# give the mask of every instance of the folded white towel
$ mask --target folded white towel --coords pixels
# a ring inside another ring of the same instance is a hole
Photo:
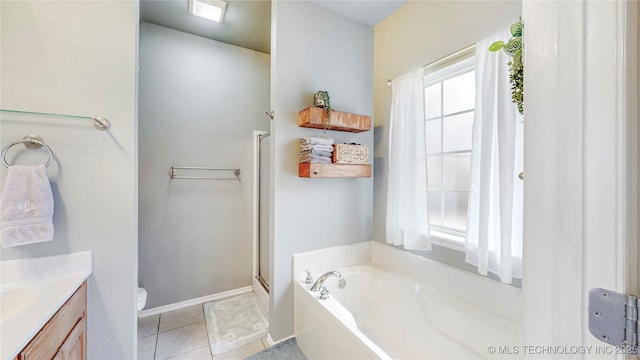
[[[332,159],[332,157],[331,156],[327,156],[312,154],[301,154],[299,157],[299,162],[309,162],[310,158],[312,160],[314,159],[319,160],[325,163],[328,159],[330,163]]]
[[[3,248],[53,240],[54,231],[52,219],[54,206],[53,197],[50,184],[46,174],[46,169],[45,165],[29,166],[14,165],[9,168],[0,203],[0,244]]]
[[[331,158],[332,154],[332,152],[323,151],[317,150],[313,149],[315,150],[305,151],[301,151],[301,155],[311,154],[326,157]]]
[[[333,152],[334,149],[332,145],[301,145],[301,153],[302,151],[319,150],[317,151]]]
[[[328,157],[330,157],[332,156],[332,152],[328,151],[313,149],[309,149],[311,150],[302,150],[300,151],[300,155],[311,154]]]
[[[303,145],[333,145],[335,141],[331,138],[325,137],[302,137],[304,138],[300,138],[300,143]]]
[[[300,155],[299,160],[300,163],[309,163],[307,162],[316,163],[331,163],[331,158],[329,157],[320,156],[311,154],[306,154],[304,155]]]

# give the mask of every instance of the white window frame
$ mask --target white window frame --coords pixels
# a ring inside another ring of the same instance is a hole
[[[424,67],[425,74],[423,90],[434,84],[443,82],[449,79],[467,72],[475,70],[475,46],[471,46],[466,48]],[[437,226],[435,229],[430,223],[431,233],[431,240],[433,244],[459,251],[465,252],[466,232],[462,232]],[[462,114],[475,111],[475,102],[474,108],[446,115],[449,116]],[[442,113],[439,117],[425,118],[425,122],[443,118]],[[471,149],[468,151],[451,152],[451,154],[458,153],[470,153]],[[443,121],[441,121],[441,140],[442,138],[442,131],[444,131]],[[441,96],[441,109],[443,109],[444,96]],[[444,195],[444,183],[442,192]],[[444,166],[443,160],[441,165]]]

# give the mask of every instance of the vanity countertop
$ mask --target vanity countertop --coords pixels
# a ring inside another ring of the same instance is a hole
[[[90,251],[81,252],[49,257],[9,260],[0,262],[0,359],[13,359],[30,341],[47,322],[91,274],[92,268],[92,255]]]

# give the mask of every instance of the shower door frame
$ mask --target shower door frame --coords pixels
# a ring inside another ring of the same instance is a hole
[[[252,271],[253,287],[256,294],[265,296],[266,298],[261,300],[268,310],[269,283],[262,278],[260,272],[260,185],[260,168],[261,140],[265,135],[269,135],[269,131],[253,131],[253,165],[254,169],[253,186],[253,228]]]

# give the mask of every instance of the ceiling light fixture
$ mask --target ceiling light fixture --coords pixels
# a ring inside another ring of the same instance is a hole
[[[222,22],[224,15],[227,3],[221,0],[189,0],[189,10],[191,14],[208,19],[214,21],[218,22]]]

